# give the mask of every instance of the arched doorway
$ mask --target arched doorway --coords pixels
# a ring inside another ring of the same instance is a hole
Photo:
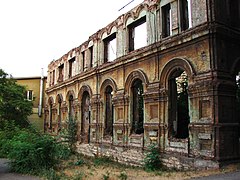
[[[144,110],[143,91],[143,87],[142,80],[138,79],[135,79],[132,84],[131,88],[132,100],[132,116],[131,133],[134,134],[142,134],[144,131],[143,120],[144,122]]]
[[[58,120],[58,133],[60,131],[62,127],[61,128],[62,124],[62,113],[61,109],[62,105],[62,99],[60,95],[58,95],[57,98],[58,106],[57,110]]]
[[[69,112],[68,111],[69,114],[69,119],[72,118],[74,118],[74,114],[73,101],[73,95],[69,95],[68,101],[69,101],[68,105],[70,106],[68,106]]]
[[[113,90],[111,86],[107,86],[105,90],[105,121],[104,136],[112,136],[113,134],[113,111],[112,96]]]
[[[188,96],[188,77],[186,73],[183,69],[179,68],[173,70],[169,77],[168,82],[168,91],[169,101],[168,99],[169,107],[169,120],[168,124],[169,128],[169,136],[175,138],[184,139],[189,137],[189,131],[188,126],[190,119],[189,115]]]
[[[90,96],[88,92],[86,91],[85,91],[82,96],[81,109],[82,114],[81,117],[82,115],[81,128],[81,142],[88,143],[90,142],[90,116],[91,118],[90,109]]]
[[[48,127],[51,131],[52,130],[52,126],[53,116],[53,101],[51,98],[49,101],[49,118]]]

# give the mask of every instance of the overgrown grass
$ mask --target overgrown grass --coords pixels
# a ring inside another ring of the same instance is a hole
[[[10,163],[12,171],[20,173],[27,174],[42,175],[41,171],[51,176],[55,176],[53,170],[57,168],[57,166],[61,160],[66,159],[70,156],[70,151],[69,147],[63,144],[57,142],[56,139],[51,136],[42,134],[37,132],[31,128],[26,128],[24,129],[17,126],[12,122],[6,122],[4,126],[1,127],[0,132],[0,152],[1,156],[10,159]]]

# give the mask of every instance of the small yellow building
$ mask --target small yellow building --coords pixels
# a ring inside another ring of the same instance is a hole
[[[33,101],[33,111],[32,115],[29,116],[28,119],[36,128],[42,131],[44,126],[44,111],[45,97],[46,77],[42,76],[43,77],[37,76],[39,77],[27,77],[15,78],[17,84],[21,85],[26,87],[26,96],[25,96],[29,101]]]

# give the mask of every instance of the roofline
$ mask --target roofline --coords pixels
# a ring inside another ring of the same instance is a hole
[[[34,79],[41,79],[41,76],[36,76],[32,77],[13,77],[13,79],[17,80],[21,80]],[[47,79],[47,76],[42,77],[45,79]]]

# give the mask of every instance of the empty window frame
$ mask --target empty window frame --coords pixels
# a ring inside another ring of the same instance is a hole
[[[132,94],[132,120],[131,133],[136,134],[142,134],[144,131],[144,124],[143,126],[144,118],[144,105],[143,92],[143,88],[142,81],[139,79],[135,79],[133,83],[131,88]]]
[[[70,95],[68,100],[69,102],[69,108],[68,106],[69,110],[69,119],[72,118],[73,118],[74,114],[73,101],[73,95]]]
[[[89,47],[89,60],[90,62],[89,61],[90,65],[89,66],[90,68],[93,67],[93,46]]]
[[[52,78],[51,85],[54,85],[55,83],[55,71],[54,69],[51,75],[52,75]]]
[[[75,57],[69,60],[69,78],[73,76],[73,66],[75,63]]]
[[[169,136],[172,137],[180,139],[184,139],[189,137],[189,131],[188,127],[190,120],[189,112],[188,99],[188,78],[186,72],[181,69],[178,69],[172,73],[168,81],[169,95]]]
[[[240,70],[239,70],[236,76],[236,86],[237,84],[236,93],[236,114],[237,120],[238,118],[240,123]],[[239,135],[238,133],[240,139],[240,126],[239,128]]]
[[[27,90],[26,93],[26,99],[30,101],[34,100],[33,99],[33,91],[31,90]]]
[[[145,46],[147,45],[147,33],[146,20],[146,16],[143,17],[129,25],[128,28],[128,37],[129,35],[128,41],[129,39],[128,46],[129,52],[130,52]]]
[[[82,53],[81,51],[82,61],[81,65],[82,67],[81,66],[82,72],[85,71],[85,51],[83,51]]]
[[[172,33],[172,26],[171,7],[170,3],[162,7],[162,36],[163,38],[166,37],[170,36]]]
[[[113,34],[103,40],[104,44],[104,62],[110,62],[116,59],[116,33],[113,33]]]
[[[106,90],[105,91],[105,124],[104,135],[108,135],[112,136],[113,134],[113,111],[112,96],[113,90],[111,86],[107,86]]]
[[[58,82],[62,82],[63,80],[63,74],[64,64],[63,64],[59,66],[58,69],[59,74],[58,75]]]
[[[191,0],[180,0],[179,3],[180,18],[180,22],[181,30],[183,31],[187,29],[192,27],[191,8]]]

